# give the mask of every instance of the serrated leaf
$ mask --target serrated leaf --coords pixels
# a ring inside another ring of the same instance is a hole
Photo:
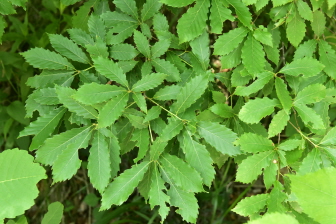
[[[61,35],[55,34],[49,34],[49,36],[50,42],[55,50],[62,55],[74,61],[80,62],[86,64],[90,64],[90,62],[85,53],[71,40]]]
[[[64,6],[68,6],[76,3],[77,2],[81,1],[79,0],[62,0],[60,1]]]
[[[287,125],[290,118],[289,115],[286,110],[281,110],[274,116],[269,126],[268,135],[269,138],[274,136],[280,133]]]
[[[313,57],[313,53],[315,52],[317,43],[315,39],[310,39],[312,40],[305,41],[304,43],[300,44],[298,48],[296,50],[294,56],[294,61],[298,59],[300,59],[306,57]]]
[[[183,7],[188,5],[194,2],[196,0],[183,0],[179,1],[173,0],[161,0],[159,1],[167,5],[174,7]]]
[[[90,45],[94,45],[94,41],[93,39],[88,33],[81,29],[75,28],[71,28],[73,29],[68,29],[67,31],[70,35],[71,39],[76,43],[82,46]]]
[[[260,210],[266,206],[269,195],[267,194],[257,194],[259,195],[249,196],[251,197],[246,197],[240,201],[232,211],[233,211],[238,214],[244,216],[249,216],[256,213]]]
[[[172,110],[173,111],[177,114],[183,112],[199,99],[204,92],[208,85],[208,81],[206,74],[202,74],[192,78],[184,87],[183,86],[179,95],[177,95],[177,99],[175,103],[171,106]]]
[[[272,161],[276,155],[276,153],[274,150],[270,150],[268,151],[267,151],[252,155],[248,157],[240,163],[237,170],[236,181],[238,181],[244,183],[250,183],[254,180],[262,173],[262,169],[268,167],[272,162]]]
[[[160,137],[159,137],[155,139],[155,140],[152,144],[150,148],[150,159],[153,160],[157,160],[164,151],[166,146],[167,146],[168,142],[164,139]]]
[[[161,140],[162,141],[168,141],[172,139],[174,137],[179,134],[182,129],[183,129],[184,125],[182,121],[177,119],[169,119],[168,125],[164,127],[161,133],[160,132]]]
[[[59,98],[60,102],[72,112],[76,113],[76,114],[85,118],[94,119],[98,118],[98,114],[97,112],[93,107],[86,105],[83,104],[77,101],[72,97],[76,92],[75,90],[67,87],[62,87],[58,86],[56,89],[56,92]]]
[[[98,126],[101,127],[106,127],[112,125],[122,114],[126,106],[128,101],[129,95],[128,93],[124,93],[126,94],[121,94],[113,98],[104,105],[99,114],[98,119]]]
[[[108,28],[117,26],[119,24],[129,24],[127,25],[133,24],[137,24],[138,22],[136,19],[129,16],[123,13],[121,13],[116,11],[110,12],[112,11],[109,11],[102,14],[101,17],[104,21],[106,27]]]
[[[302,140],[296,139],[291,139],[287,140],[278,145],[278,148],[285,151],[290,151],[298,147],[302,144]]]
[[[65,69],[69,70],[75,68],[69,62],[67,59],[58,54],[54,52],[52,52],[46,49],[38,48],[33,48],[21,54],[29,64],[36,68],[45,69],[61,70]]]
[[[91,83],[89,84],[85,84],[80,87],[77,92],[73,95],[74,99],[75,99],[81,103],[88,105],[91,105],[101,103],[107,101],[115,96],[119,95],[126,92],[124,88],[113,85],[106,85],[95,83]]]
[[[55,88],[43,88],[38,90],[37,91],[37,97],[35,100],[36,102],[41,104],[44,105],[55,105],[60,104],[60,102]]]
[[[112,46],[110,50],[110,54],[112,58],[119,60],[131,60],[138,55],[139,52],[132,46],[132,45],[123,43],[121,44],[117,44]]]
[[[198,172],[194,169],[187,163],[178,157],[177,157],[173,155],[165,154],[161,156],[159,161],[162,167],[168,175],[172,180],[174,184],[187,192],[200,192],[204,191],[202,185],[202,181],[201,177]]]
[[[297,9],[301,17],[307,20],[312,21],[313,21],[313,13],[311,9],[307,3],[301,0],[299,0],[295,3],[297,3]]]
[[[289,94],[289,91],[287,90],[287,86],[282,79],[277,77],[275,80],[275,87],[278,98],[281,103],[284,110],[288,111],[291,109],[292,105],[293,104],[292,99]]]
[[[0,3],[0,13],[3,15],[15,14],[16,12],[16,11],[12,5],[10,1],[6,0],[2,1]]]
[[[159,213],[161,217],[162,221],[163,219],[164,221],[168,214],[170,209],[170,208],[165,204],[170,202],[170,197],[165,194],[162,190],[167,190],[164,184],[165,183],[161,177],[160,173],[158,171],[157,167],[155,166],[152,173],[151,177],[151,181],[149,193],[149,203],[152,210],[156,205],[160,206]]]
[[[241,63],[241,50],[243,46],[243,44],[239,44],[239,46],[230,53],[227,55],[221,57],[222,68],[227,68],[227,69],[235,67]]]
[[[48,211],[43,218],[41,224],[57,224],[61,223],[62,220],[64,207],[63,204],[57,201],[52,203],[48,206]]]
[[[185,154],[186,160],[195,170],[199,172],[202,178],[205,185],[210,186],[215,176],[215,171],[213,166],[212,165],[213,161],[210,155],[205,146],[193,140],[192,135],[189,131],[185,131],[183,137],[183,150]]]
[[[109,30],[106,36],[106,40],[107,44],[111,45],[115,44],[119,44],[132,35],[134,31],[138,26],[138,23],[122,22],[120,23]],[[116,32],[116,35],[112,35],[115,34]]]
[[[320,142],[319,144],[326,145],[335,145],[336,143],[336,128],[334,127],[332,128],[331,128],[328,132],[323,138]]]
[[[162,5],[162,3],[157,0],[147,0],[143,7],[141,11],[141,20],[144,21],[145,21],[151,18],[158,12]]]
[[[297,174],[301,176],[309,173],[312,173],[320,169],[321,169],[322,160],[320,150],[317,148],[313,148],[302,161],[302,162],[298,170],[297,169]]]
[[[214,45],[214,54],[223,55],[229,54],[231,52],[239,46],[239,45],[244,39],[248,32],[248,30],[244,27],[241,27],[231,30],[227,33],[225,33],[219,37],[216,41]]]
[[[303,122],[307,125],[308,125],[310,121],[313,125],[312,127],[315,129],[324,129],[325,127],[322,119],[320,115],[319,115],[311,108],[310,108],[303,104],[299,105],[298,104],[294,106],[299,115]]]
[[[160,73],[167,74],[166,80],[170,82],[177,82],[181,80],[179,72],[177,68],[171,63],[170,62],[163,59],[156,58],[151,61],[151,62],[153,66],[154,66],[156,71]]]
[[[75,28],[79,28],[83,30],[87,31],[87,24],[91,10],[93,9],[95,5],[99,3],[99,1],[95,0],[90,0],[86,2],[77,10],[76,11],[76,16],[75,14],[72,18],[72,27]]]
[[[147,122],[155,119],[158,118],[161,112],[161,108],[158,106],[153,106],[152,108],[148,110],[147,114],[144,120],[144,122]]]
[[[252,16],[248,8],[242,1],[230,0],[226,0],[226,2],[228,2],[234,8],[239,20],[245,25],[243,26],[249,27],[247,28],[252,29],[251,23],[252,21]]]
[[[238,86],[235,91],[234,94],[236,95],[243,96],[247,96],[258,91],[264,87],[273,77],[274,75],[270,72],[263,72],[257,75],[258,79],[248,86],[247,87],[243,86]]]
[[[255,30],[254,29],[253,36],[254,38],[263,44],[266,45],[273,47],[272,34],[269,32],[268,32],[267,28],[266,28],[262,26],[258,26],[260,27]]]
[[[289,177],[291,182],[291,191],[296,195],[298,204],[302,207],[303,211],[319,223],[324,224],[331,223],[334,221],[336,205],[336,197],[334,189],[336,185],[335,174],[336,176],[336,169],[331,167],[332,168],[322,169],[318,171],[301,176],[297,175],[292,175]]]
[[[154,88],[161,84],[166,77],[166,75],[161,73],[152,73],[152,74],[144,76],[144,77],[133,85],[132,90],[132,91],[137,92],[146,91]]]
[[[177,31],[179,38],[179,44],[190,41],[202,34],[206,26],[206,24],[208,9],[210,5],[210,1],[208,0],[197,0],[195,5],[194,6],[194,7],[189,8],[187,12],[179,19],[177,26]]]
[[[326,41],[322,40],[320,40],[319,43],[319,53],[320,57],[319,59],[321,63],[325,66],[324,69],[325,73],[329,76],[334,79],[336,78],[336,71],[334,66],[336,63],[336,55],[335,51]]]
[[[27,150],[20,150],[16,148],[14,149],[8,149],[0,153],[0,196],[1,200],[0,207],[0,220],[7,218],[13,218],[24,213],[29,208],[34,205],[34,200],[38,195],[38,190],[36,186],[39,181],[46,178],[45,169],[37,163],[33,163],[34,157],[28,154]],[[15,167],[15,171],[13,171],[13,167]],[[22,192],[23,186],[25,190]]]
[[[288,22],[286,30],[287,37],[289,41],[293,46],[297,47],[301,42],[305,35],[306,30],[306,26],[304,21],[297,12],[295,12],[293,18]]]
[[[317,83],[318,84],[313,84],[308,86],[299,92],[294,100],[294,104],[308,104],[318,102],[325,98],[326,96],[326,88],[324,85]]]
[[[134,161],[135,163],[144,158],[149,148],[149,138],[150,138],[149,134],[148,129],[144,128],[145,129],[137,129],[133,132],[132,141],[137,141],[136,147],[137,145],[139,148],[138,155],[136,159],[134,159]]]
[[[147,113],[147,107],[146,100],[144,96],[141,92],[133,92],[132,97],[134,101],[140,109],[141,110],[146,113]]]
[[[135,0],[115,0],[113,3],[115,4],[117,8],[118,8],[125,13],[132,16],[133,18],[138,19],[138,16],[136,4]]]
[[[136,30],[134,32],[134,41],[139,52],[141,52],[146,58],[150,58],[151,54],[149,44],[149,42],[146,36],[142,33]]]
[[[211,4],[211,6],[210,13],[211,11],[210,18],[210,25],[212,33],[221,34],[222,32],[223,22],[227,21],[225,20],[230,20],[232,23],[235,19],[234,16],[231,15],[231,10],[225,7],[222,1],[218,0],[213,0]]]
[[[124,86],[128,88],[128,83],[126,79],[126,76],[119,66],[111,60],[107,59],[109,58],[98,57],[98,58],[93,59],[96,70],[103,75],[113,81],[115,81]]]
[[[242,49],[242,53],[241,58],[242,56],[242,62],[245,68],[250,74],[254,75],[260,73],[264,71],[265,63],[266,65],[265,53],[261,44],[251,35],[249,35],[245,41]]]
[[[246,152],[255,153],[259,152],[268,151],[274,149],[274,145],[272,141],[260,135],[252,133],[244,133],[244,134],[239,137],[239,139],[234,143],[238,143],[236,144],[240,145],[240,149]]]
[[[169,86],[166,86],[158,90],[153,97],[154,99],[159,100],[163,100],[161,101],[167,100],[176,99],[181,90],[181,86],[173,85]]]
[[[211,111],[219,116],[223,117],[224,118],[229,118],[234,116],[234,112],[232,108],[226,104],[222,103],[218,103],[209,108]]]
[[[105,41],[106,33],[105,26],[103,21],[100,17],[93,14],[91,14],[88,21],[88,28],[89,32],[94,39],[100,38],[101,40]]]
[[[239,118],[246,123],[257,123],[263,118],[269,115],[274,111],[274,107],[278,105],[279,103],[278,101],[274,99],[270,99],[266,97],[262,98],[259,98],[252,100],[249,101],[243,106],[238,115]],[[253,115],[253,116],[250,115],[254,114]]]
[[[107,46],[106,45],[105,41],[104,41],[98,37],[95,43],[93,44],[89,44],[85,45],[87,51],[92,59],[96,59],[97,57],[108,58],[109,55]]]
[[[263,176],[263,181],[265,185],[266,189],[270,189],[270,188],[276,181],[278,170],[278,164],[271,163],[270,166],[269,166],[264,169]]]
[[[90,149],[90,154],[88,160],[88,166],[87,164],[88,174],[92,186],[98,190],[102,194],[109,183],[111,176],[111,164],[109,147],[104,135],[99,132],[99,130],[93,135],[92,145]]]
[[[30,123],[24,130],[20,132],[19,137],[25,136],[28,135],[34,135],[34,136],[31,143],[29,147],[30,150],[34,150],[40,147],[51,134],[52,134],[66,110],[65,108],[60,107],[43,116],[37,117],[39,118],[35,121]]]
[[[210,58],[210,51],[209,47],[208,47],[210,43],[209,34],[206,32],[203,33],[203,34],[192,41],[191,40],[190,45],[192,49],[193,54],[196,56],[202,66],[203,70],[205,70],[206,71],[209,66]]]
[[[68,144],[67,144],[66,148],[61,151],[55,160],[53,164],[53,182],[55,183],[69,179],[74,175],[75,175],[81,164],[81,161],[78,156],[78,150],[82,148],[86,148],[88,146],[90,138],[91,138],[92,132],[90,129],[87,133],[80,138],[78,138],[72,142]]]
[[[318,60],[311,58],[302,58],[285,65],[279,72],[279,73],[283,73],[287,75],[298,76],[301,74],[305,77],[310,77],[314,76],[318,74],[323,70],[324,66],[324,65],[319,62]]]
[[[105,210],[109,209],[113,205],[121,205],[130,195],[134,190],[134,189],[139,183],[148,169],[151,162],[147,161],[142,162],[142,163],[134,165],[129,169],[126,170],[116,178],[114,180],[112,183],[111,182],[102,196],[102,204],[100,210]]]
[[[274,181],[274,187],[269,195],[269,198],[267,204],[269,213],[280,212],[285,212],[288,210],[282,203],[288,198],[287,194],[283,192],[284,188],[282,184],[280,182],[276,181],[275,183]]]
[[[7,25],[4,19],[5,18],[1,16],[0,19],[0,44],[2,44],[2,38],[4,33],[4,29],[5,29]]]
[[[299,222],[291,215],[283,213],[275,212],[271,213],[267,213],[260,218],[248,222],[247,224],[276,224],[280,223],[293,224],[299,224]]]
[[[313,19],[311,23],[312,30],[314,31],[315,35],[320,36],[323,34],[326,26],[326,20],[325,16],[323,12],[319,10],[317,10],[313,12]]]
[[[157,58],[161,56],[166,52],[167,52],[167,51],[169,47],[171,42],[170,39],[162,39],[164,40],[160,40],[153,45],[151,51],[151,57],[153,58]]]
[[[223,125],[217,123],[211,122],[207,122],[203,121],[198,123],[197,128],[199,134],[212,146],[219,152],[232,156],[232,155],[236,155],[240,153],[239,147],[234,146],[233,143],[236,139],[237,137],[236,133],[235,133],[228,128]]]

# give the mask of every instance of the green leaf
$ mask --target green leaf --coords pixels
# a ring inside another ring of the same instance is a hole
[[[39,88],[52,87],[56,84],[63,85],[60,83],[65,83],[66,81],[71,79],[74,72],[75,71],[59,70],[43,70],[43,71],[40,75],[36,75],[32,77],[29,77],[26,83],[29,86],[35,88]]]
[[[207,76],[206,74],[202,74],[197,76],[193,78],[183,87],[182,88],[180,94],[177,95],[177,99],[175,103],[171,106],[172,109],[176,114],[184,112],[187,109],[194,103],[195,103],[197,99],[199,99],[204,92],[208,85]]]
[[[166,80],[170,82],[177,82],[181,80],[179,72],[177,68],[171,63],[170,62],[163,59],[156,58],[151,61],[153,66],[154,66],[156,71],[160,73],[167,74]]]
[[[0,3],[0,13],[3,15],[15,14],[16,12],[16,11],[12,5],[10,1],[6,0],[2,1]]]
[[[252,133],[244,133],[244,134],[240,136],[236,143],[241,146],[240,147],[241,150],[247,152],[254,153],[272,150],[274,149],[274,145],[272,141],[260,135]]]
[[[148,110],[147,114],[144,120],[144,122],[147,122],[155,119],[158,118],[161,112],[161,108],[158,106],[153,106],[152,108]]]
[[[72,18],[72,27],[74,28],[78,28],[87,31],[87,25],[89,17],[89,15],[92,9],[95,5],[99,3],[99,1],[95,0],[90,0],[86,2],[76,11],[76,16],[75,14]]]
[[[76,3],[77,2],[81,1],[79,0],[61,0],[61,2],[64,6],[68,6]]]
[[[219,104],[216,104],[209,108],[211,111],[219,116],[223,117],[224,118],[229,118],[234,116],[234,113],[232,108],[226,104],[222,103],[217,103]]]
[[[144,175],[148,169],[151,162],[147,161],[142,162],[142,163],[134,165],[129,169],[126,170],[116,178],[109,185],[105,191],[102,196],[102,204],[100,210],[105,210],[109,209],[113,205],[121,205],[130,195],[134,190],[134,189],[139,183],[143,179]]]
[[[52,203],[48,205],[48,211],[43,218],[41,224],[57,224],[61,223],[62,220],[64,207],[63,204],[57,201]]]
[[[45,141],[54,131],[58,124],[60,120],[63,116],[66,111],[66,109],[61,107],[60,108],[53,110],[49,113],[43,116],[37,117],[39,118],[35,121],[30,123],[24,130],[20,132],[19,137],[25,136],[28,135],[35,135],[33,138],[29,148],[30,150],[34,150],[40,147]]]
[[[111,57],[118,60],[131,60],[138,55],[139,52],[135,49],[132,45],[123,43],[124,44],[117,44],[112,46],[110,52]]]
[[[36,185],[41,179],[45,179],[46,176],[44,168],[38,164],[33,162],[34,158],[25,150],[21,150],[17,149],[6,150],[0,153],[0,199],[1,197],[0,206],[0,220],[7,218],[13,218],[24,213],[24,211],[34,205],[34,200],[38,195],[38,190]]]
[[[255,30],[254,29],[253,36],[254,38],[263,44],[266,45],[273,47],[273,45],[272,34],[267,30],[268,29],[262,26],[258,26],[260,27]]]
[[[234,8],[239,20],[240,20],[242,24],[250,29],[252,29],[252,25],[251,24],[252,20],[252,16],[250,12],[248,7],[241,1],[231,0],[226,0],[226,2],[228,2]]]
[[[316,221],[322,224],[332,223],[334,221],[336,206],[336,193],[334,190],[336,186],[336,179],[335,181],[336,169],[334,168],[328,168],[319,170],[313,173],[309,173],[305,175],[301,176],[297,175],[292,175],[289,177],[291,182],[291,191],[296,195],[298,203],[302,207],[303,211],[311,217]]]
[[[168,142],[164,139],[160,137],[159,137],[155,139],[155,140],[152,144],[150,148],[150,159],[153,160],[157,160],[164,151],[166,146],[167,146]]]
[[[96,70],[103,75],[113,81],[115,81],[124,86],[128,88],[128,83],[126,79],[126,76],[120,67],[115,63],[111,60],[107,59],[109,58],[98,57],[98,58],[93,59]]]
[[[162,5],[162,3],[157,0],[147,0],[143,7],[141,11],[141,20],[144,21],[145,21],[151,18],[158,12]]]
[[[307,3],[301,0],[299,0],[295,3],[297,3],[297,8],[298,12],[302,18],[304,18],[306,20],[313,21],[313,13],[311,9]]]
[[[108,49],[105,42],[99,38],[97,38],[96,42],[93,44],[91,44],[85,45],[87,52],[89,52],[91,58],[94,59],[98,57],[108,58],[107,57],[109,56]]]
[[[92,129],[83,136],[81,137],[83,138],[78,138],[72,142],[68,144],[66,148],[61,151],[54,162],[53,167],[53,183],[58,183],[56,182],[64,181],[69,179],[74,175],[75,175],[77,171],[80,167],[81,165],[81,161],[78,156],[78,150],[82,148],[87,148],[92,134]]]
[[[286,30],[287,37],[290,43],[295,47],[296,47],[300,44],[303,39],[305,35],[306,30],[306,26],[304,21],[297,12],[295,12],[293,18],[288,22]]]
[[[223,125],[216,123],[212,122],[208,122],[202,121],[197,126],[199,135],[204,138],[206,142],[207,142],[212,146],[219,152],[232,156],[232,155],[236,155],[240,153],[239,147],[234,146],[233,143],[236,139],[237,137],[236,133],[235,133],[228,128]]]
[[[336,2],[335,0],[330,0],[326,1],[328,2],[328,9],[332,9],[333,6],[335,6]]]
[[[311,23],[312,30],[314,31],[315,35],[320,36],[323,34],[326,26],[326,20],[325,16],[323,12],[319,10],[317,10],[313,12],[313,21]]]
[[[132,16],[133,18],[138,19],[138,15],[137,11],[136,2],[133,0],[114,0],[114,2],[115,6],[125,13]]]
[[[292,215],[281,213],[276,212],[272,213],[267,213],[260,218],[248,222],[247,224],[277,224],[281,223],[292,224],[299,224],[299,223]]]
[[[152,73],[152,74],[144,76],[144,77],[133,85],[132,90],[132,91],[137,92],[146,91],[154,88],[161,84],[166,77],[166,75],[161,73]]]
[[[213,161],[210,155],[205,146],[193,140],[192,135],[189,131],[185,131],[183,134],[183,148],[182,148],[185,154],[186,160],[195,170],[199,172],[202,178],[205,185],[210,186],[211,186],[213,180],[215,176],[215,171],[213,166],[212,165]]]
[[[278,105],[279,104],[277,100],[265,97],[263,98],[258,98],[249,101],[243,106],[238,115],[239,118],[246,123],[257,123],[263,118],[269,115],[274,112],[274,107]],[[253,116],[250,115],[253,114]]]
[[[298,147],[302,144],[302,140],[296,139],[289,139],[291,140],[287,140],[278,145],[278,148],[285,151],[290,151]]]
[[[154,44],[151,50],[151,57],[153,58],[157,58],[161,56],[166,52],[167,52],[168,49],[170,45],[171,41],[168,39],[164,39],[159,41]]]
[[[177,135],[178,135],[183,128],[184,124],[181,120],[175,119],[169,119],[168,125],[163,128],[162,133],[160,133],[161,139],[161,140],[165,141],[169,141],[170,140]]]
[[[242,53],[241,58],[242,56],[242,62],[244,66],[249,73],[253,75],[264,72],[265,63],[266,65],[265,53],[261,44],[251,35],[249,35],[245,41],[242,49]]]
[[[231,15],[231,10],[225,7],[222,1],[218,0],[214,0],[211,2],[211,6],[210,13],[211,11],[210,18],[210,23],[211,31],[212,33],[221,34],[222,32],[223,22],[227,21],[225,20],[230,20],[232,23],[235,19],[234,16]]]
[[[86,84],[82,85],[73,96],[73,98],[81,103],[88,105],[91,105],[101,103],[107,101],[115,96],[119,95],[126,92],[124,88],[113,85],[104,85],[96,83],[92,82],[94,83]]]
[[[127,25],[125,26],[133,24],[134,25],[138,23],[139,22],[135,19],[123,13],[121,13],[116,11],[110,12],[112,11],[109,11],[102,14],[101,17],[104,21],[105,25],[107,28],[114,27],[120,24]]]
[[[132,97],[134,101],[143,112],[147,113],[147,109],[146,100],[144,96],[141,92],[133,92]]]
[[[287,90],[287,86],[282,79],[277,77],[275,80],[275,85],[276,91],[278,98],[280,101],[285,111],[289,111],[291,109],[292,105],[293,104],[292,99],[289,94],[289,91]]]
[[[21,54],[29,64],[36,68],[43,69],[50,69],[57,70],[68,69],[66,70],[74,69],[74,67],[70,64],[68,60],[60,55],[54,52],[52,52],[46,49],[38,48],[33,48]]]
[[[314,51],[315,53],[317,43],[315,39],[311,39],[311,40],[306,41],[303,43],[299,45],[299,46],[296,50],[294,56],[294,60],[301,59],[305,57],[313,57]]]
[[[76,113],[76,114],[85,118],[94,119],[98,118],[98,114],[97,112],[93,107],[86,105],[83,104],[77,101],[72,97],[76,92],[75,90],[67,87],[59,87],[59,85],[56,89],[56,92],[59,98],[60,102],[72,112]]]
[[[236,89],[234,93],[236,95],[243,96],[247,96],[258,91],[264,87],[274,76],[273,73],[266,71],[268,72],[263,72],[257,75],[258,79],[248,86],[247,87],[239,86]]]
[[[210,43],[209,36],[207,32],[204,32],[203,34],[192,41],[191,40],[190,45],[192,49],[193,54],[195,55],[201,64],[204,71],[207,70],[208,67],[210,62],[210,51],[209,47],[208,47]]]
[[[267,201],[269,197],[269,195],[267,194],[259,194],[253,196],[247,197],[241,200],[232,211],[242,216],[249,216],[253,214],[257,213],[266,206]]]
[[[286,110],[281,110],[274,116],[269,126],[268,135],[269,138],[281,133],[281,132],[287,125],[290,118],[290,117]]]
[[[98,119],[98,123],[99,127],[106,127],[112,125],[122,114],[126,106],[128,101],[129,95],[128,93],[124,93],[126,94],[121,94],[113,98],[104,105],[99,114]]]
[[[222,68],[226,68],[229,69],[235,67],[241,63],[241,51],[243,44],[239,44],[239,46],[230,53],[227,55],[221,57]]]
[[[149,134],[148,129],[144,128],[142,129],[137,129],[133,132],[132,141],[137,141],[136,147],[137,145],[139,148],[138,155],[136,159],[134,159],[134,161],[135,163],[144,158],[149,148],[149,143],[150,145],[149,138],[150,138]]]
[[[324,68],[324,72],[329,76],[334,79],[336,78],[336,71],[334,66],[336,63],[336,55],[335,51],[326,41],[322,40],[320,40],[319,43],[319,53],[320,57],[319,59],[321,63],[325,66]]]
[[[166,86],[158,90],[153,97],[154,99],[159,100],[165,101],[166,100],[176,99],[181,90],[181,86],[173,85],[169,86]]]
[[[98,190],[102,194],[110,181],[111,175],[111,164],[109,146],[106,140],[104,135],[100,133],[98,128],[98,131],[93,135],[92,145],[90,149],[90,156],[89,154],[87,169],[88,167],[88,175],[90,179],[92,186]]]
[[[326,88],[324,85],[317,83],[318,84],[313,84],[308,86],[299,92],[294,100],[294,104],[308,104],[318,102],[325,98],[326,96]]]
[[[165,183],[161,177],[160,173],[159,173],[157,168],[156,165],[152,172],[151,179],[151,183],[149,193],[149,203],[152,210],[156,205],[160,206],[159,213],[163,221],[168,215],[170,208],[165,204],[170,202],[170,197],[165,194],[162,190],[167,190],[164,184],[166,184]]]
[[[90,64],[90,62],[85,53],[71,40],[61,35],[53,34],[49,34],[49,36],[50,42],[55,50],[62,55],[74,61],[80,62],[86,64]]]
[[[284,188],[282,184],[279,181],[275,181],[274,183],[274,187],[269,195],[269,198],[267,203],[268,209],[268,213],[281,212],[286,212],[288,209],[284,207],[283,202],[288,198],[287,194],[283,192]]]
[[[161,0],[159,1],[167,5],[174,7],[183,7],[188,5],[194,2],[196,0],[183,0],[179,1],[173,0]]]
[[[165,169],[164,170],[172,180],[173,184],[188,192],[200,192],[204,191],[202,185],[202,180],[200,175],[194,168],[190,167],[190,165],[178,157],[177,157],[173,155],[165,154],[161,156],[159,161],[161,165],[161,169]]]
[[[36,93],[38,97],[34,100],[38,103],[45,105],[55,105],[60,104],[60,102],[58,96],[56,92],[56,88],[43,88],[36,91],[38,93]]]
[[[319,62],[318,60],[311,58],[302,58],[285,65],[279,72],[287,75],[298,76],[301,74],[305,77],[310,77],[314,76],[318,74],[323,70],[324,66],[324,65]]]
[[[148,39],[147,39],[145,35],[140,32],[136,30],[134,32],[134,41],[139,52],[141,52],[146,58],[150,58],[151,56],[150,48]]]
[[[94,41],[93,39],[88,33],[81,29],[75,28],[71,28],[73,29],[68,29],[67,31],[70,35],[71,39],[76,43],[82,46],[90,45],[94,45]]]
[[[254,180],[262,173],[262,169],[264,169],[269,166],[272,162],[273,159],[275,159],[276,153],[274,150],[271,150],[267,151],[252,155],[248,157],[240,163],[237,170],[236,181],[238,181],[244,183],[250,183]]]
[[[299,105],[300,104],[297,104],[294,106],[299,115],[303,122],[307,125],[308,125],[310,121],[313,125],[313,129],[324,129],[325,127],[323,123],[323,121],[320,115],[319,115],[311,108],[310,108],[303,104]]]
[[[24,104],[20,101],[17,100],[12,102],[11,101],[10,105],[9,105],[5,108],[8,115],[16,121],[26,126],[29,125],[29,119],[27,118],[25,118],[26,113],[25,112]]]
[[[298,170],[297,171],[297,175],[303,175],[314,172],[321,169],[322,160],[320,150],[316,148],[313,148],[302,161],[302,162]]]
[[[323,138],[320,142],[319,144],[326,145],[335,145],[336,143],[336,127],[332,127],[334,128],[331,128],[328,132]]]
[[[227,33],[225,33],[219,37],[216,41],[214,45],[214,54],[219,55],[224,55],[228,54],[238,47],[239,45],[244,39],[248,32],[248,30],[244,27],[241,27],[231,30]]]
[[[179,44],[190,41],[201,35],[206,27],[206,24],[208,9],[210,5],[210,1],[208,0],[197,0],[195,5],[194,6],[194,7],[189,8],[187,12],[179,19],[177,26],[177,31],[179,38]]]
[[[89,32],[94,39],[98,39],[98,38],[104,41],[105,41],[106,33],[105,26],[103,21],[100,17],[93,14],[91,14],[88,21],[88,28]]]
[[[4,32],[4,30],[7,26],[6,21],[5,23],[4,17],[1,16],[0,19],[0,44],[2,44],[2,39]]]

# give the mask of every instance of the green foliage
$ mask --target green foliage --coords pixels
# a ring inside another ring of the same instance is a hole
[[[59,34],[49,33],[50,48],[40,45],[21,53],[26,62],[41,73],[27,79],[27,85],[35,89],[30,95],[26,94],[26,119],[21,101],[13,101],[5,109],[8,120],[4,127],[14,121],[26,126],[20,133],[19,137],[33,136],[29,148],[41,165],[50,166],[53,183],[69,180],[75,176],[79,169],[87,171],[91,186],[102,196],[94,214],[107,214],[112,206],[128,206],[135,196],[134,189],[143,196],[151,209],[157,210],[162,222],[171,218],[172,206],[185,222],[198,223],[202,210],[199,206],[206,191],[221,198],[220,192],[225,187],[218,174],[226,174],[236,166],[236,176],[230,178],[253,187],[254,181],[263,181],[266,189],[263,193],[243,198],[248,189],[239,196],[217,223],[223,223],[226,215],[231,211],[250,218],[249,223],[308,223],[312,222],[331,223],[335,207],[321,208],[334,203],[331,190],[336,187],[332,179],[336,162],[335,149],[336,139],[335,118],[335,69],[336,59],[334,34],[335,30],[335,1],[247,0],[180,0],[151,0],[77,1],[60,1],[60,14],[68,6],[77,2],[80,7],[71,18],[72,25]],[[49,220],[53,211],[60,218],[62,209],[59,204],[52,205],[44,219]],[[7,14],[14,13],[5,1],[3,8]],[[13,218],[29,206],[15,213],[1,216]],[[206,223],[215,223],[216,201],[211,220]],[[0,19],[0,28],[5,25]],[[14,150],[17,154],[25,152]]]

